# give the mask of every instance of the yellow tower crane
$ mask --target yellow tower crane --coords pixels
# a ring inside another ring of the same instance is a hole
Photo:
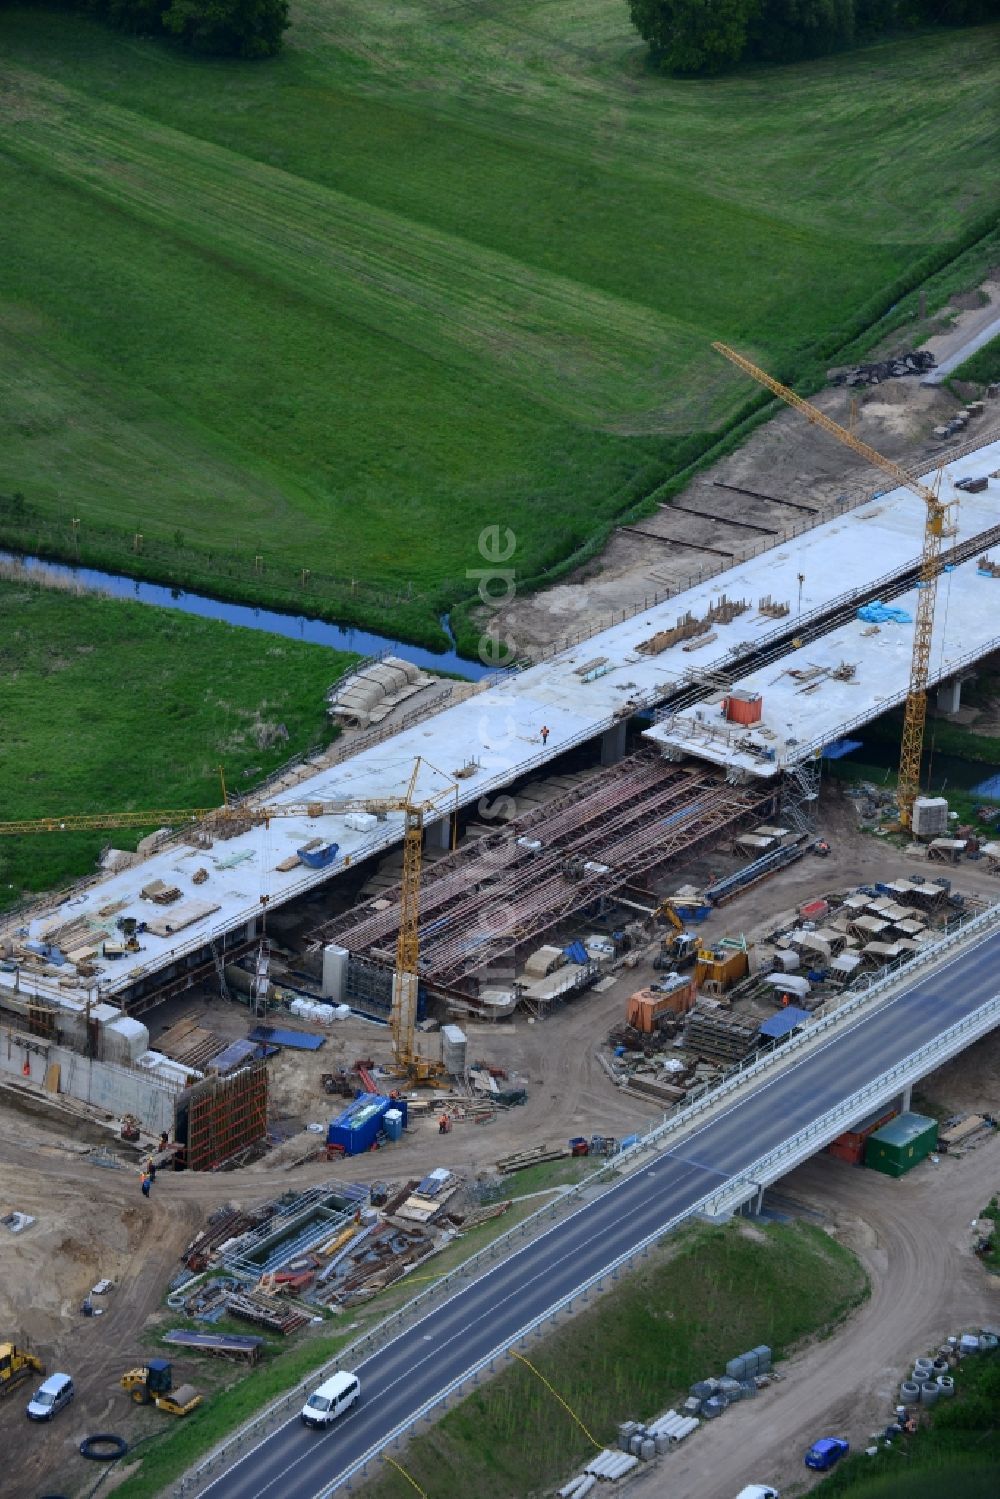
[[[914,642],[903,726],[897,793],[900,821],[904,828],[911,827],[913,804],[919,790],[937,585],[941,570],[942,542],[956,534],[955,502],[940,499],[942,470],[938,471],[934,489],[926,487],[914,477],[724,343],[714,342],[712,348],[851,450],[925,502],[925,524],[919,576]]]
[[[70,814],[0,822],[0,836],[44,833],[201,824],[208,831],[222,823],[261,827],[276,818],[299,817],[310,819],[361,812],[384,816],[389,813],[404,814],[403,870],[401,893],[401,913],[390,1020],[396,1066],[415,1081],[429,1082],[443,1071],[440,1063],[417,1054],[415,1043],[419,982],[419,903],[424,828],[431,817],[445,815],[444,803],[454,795],[456,811],[458,786],[435,767],[418,756],[404,796],[384,798],[349,797],[330,800],[258,805],[224,802],[221,807],[205,809],[142,810],[116,813]],[[445,786],[422,797],[416,793],[422,764],[446,780]]]

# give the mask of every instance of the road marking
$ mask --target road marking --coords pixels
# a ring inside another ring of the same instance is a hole
[[[894,1008],[905,1000],[912,1002],[915,995],[930,1000],[943,972],[958,962],[967,963],[971,954],[996,942],[995,934],[959,953],[909,989],[905,989],[870,1010],[862,1010],[855,1019],[842,1030],[836,1030],[829,1037],[739,1099],[705,1122],[687,1137],[688,1143],[718,1126],[747,1104],[825,1053],[832,1045],[841,1043],[867,1026],[881,1024]],[[555,1232],[572,1237],[580,1217],[593,1211],[594,1204],[584,1203],[566,1219],[549,1228],[450,1297],[438,1308],[429,1309],[413,1327],[399,1333],[382,1348],[374,1351],[358,1367],[363,1369],[374,1360],[387,1355],[393,1346],[412,1336],[423,1320],[444,1314],[451,1309],[461,1311],[461,1301],[493,1277],[497,1286],[507,1271],[517,1270],[518,1259],[533,1253]],[[508,1294],[491,1301],[471,1322],[462,1324],[458,1331],[442,1341],[429,1334],[422,1335],[424,1341],[437,1343],[435,1354],[439,1355],[459,1338],[465,1339],[471,1329],[477,1327],[516,1297],[522,1296],[543,1277],[548,1277],[567,1260],[577,1258],[577,1249],[572,1242],[566,1252],[546,1262],[537,1272],[526,1280],[519,1280]],[[668,1153],[675,1164],[682,1168],[682,1177],[673,1188],[683,1190],[692,1179],[689,1172],[719,1175],[725,1179],[737,1179],[739,1172],[724,1172]],[[263,1446],[291,1429],[296,1423],[291,1417],[269,1437],[264,1438],[224,1475],[208,1486],[206,1493],[224,1478],[234,1473]],[[265,1487],[253,1490],[254,1499],[265,1494],[310,1456],[311,1450],[288,1463]],[[427,1362],[427,1358],[407,1362],[406,1370],[379,1392],[384,1395],[404,1382],[412,1383],[414,1370]],[[649,1200],[641,1200],[613,1220],[618,1229],[649,1208]],[[621,1177],[597,1202],[602,1202],[614,1192],[625,1190],[636,1174]],[[979,1003],[964,1007],[952,1023],[972,1016],[992,996],[985,996]],[[390,1431],[358,1460],[371,1460],[393,1435]],[[328,1481],[317,1493],[330,1491]],[[349,1414],[341,1428],[351,1419]],[[984,977],[984,985],[991,981]]]
[[[539,1282],[550,1278],[559,1267],[568,1261],[576,1262],[578,1255],[577,1246],[571,1245],[563,1254],[541,1266],[529,1279],[518,1281],[506,1295],[489,1302],[472,1321],[463,1321],[457,1330],[449,1336],[437,1338],[424,1334],[423,1340],[436,1342],[434,1354],[409,1359],[398,1377],[378,1390],[380,1400],[401,1384],[414,1385],[417,1371],[432,1358],[438,1359],[457,1341],[466,1341],[471,1330],[487,1321],[510,1302],[522,1298],[528,1290]],[[253,1499],[260,1499],[314,1454],[311,1448],[288,1463],[267,1483],[252,1490]],[[250,1450],[228,1473],[213,1481],[203,1493],[209,1493],[216,1483],[236,1472],[265,1444],[296,1425],[295,1418],[290,1418],[285,1424]],[[481,1282],[474,1282],[429,1315],[443,1313],[479,1286]],[[648,1200],[640,1200],[630,1211],[614,1220],[618,1226],[649,1209]],[[368,1363],[388,1351],[392,1343],[374,1352],[356,1367],[363,1372]],[[384,1437],[357,1460],[371,1460],[388,1439]],[[679,1188],[699,1173],[697,1167],[689,1167],[684,1173],[685,1183],[678,1183]],[[329,1491],[330,1482],[336,1482],[336,1475],[316,1490],[317,1494]],[[513,1257],[489,1273],[493,1274],[512,1265]],[[543,1241],[539,1238],[518,1251],[519,1255]],[[342,1431],[353,1415],[353,1411],[337,1426]],[[410,1329],[391,1342],[397,1342],[413,1333],[416,1329]],[[325,1435],[331,1435],[333,1427]]]

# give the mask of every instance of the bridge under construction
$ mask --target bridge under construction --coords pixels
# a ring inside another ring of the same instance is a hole
[[[451,818],[488,820],[494,798],[573,750],[586,748],[603,769],[584,786],[543,811],[449,856],[425,881],[421,915],[425,969],[446,992],[472,994],[497,958],[516,952],[559,920],[723,830],[761,816],[781,797],[790,816],[809,793],[805,779],[826,743],[904,699],[907,689],[919,566],[920,503],[904,488],[875,496],[835,518],[779,540],[671,597],[653,599],[628,619],[445,705],[439,712],[318,769],[305,762],[281,789],[252,794],[244,805],[293,803],[294,815],[261,820],[224,838],[210,828],[165,836],[146,859],[14,914],[0,932],[9,955],[0,972],[0,988],[57,1003],[100,1001],[134,1014],[204,978],[255,941],[261,916],[387,851],[402,840],[405,818],[398,810],[362,820],[315,810],[324,804],[401,798],[418,757],[432,765],[454,793],[426,837],[447,849]],[[952,682],[1000,644],[1000,581],[990,569],[989,548],[1000,543],[997,511],[999,444],[995,439],[949,460],[942,482],[959,515],[934,634],[930,681]],[[314,938],[383,959],[391,950],[394,916],[368,905],[323,927]],[[104,957],[122,919],[144,927],[142,942]],[[150,902],[161,888],[177,893],[177,904],[160,916]],[[647,736],[647,754],[627,755],[629,725]],[[880,625],[858,615],[875,606],[889,611]],[[323,862],[301,856],[316,843],[329,851]]]

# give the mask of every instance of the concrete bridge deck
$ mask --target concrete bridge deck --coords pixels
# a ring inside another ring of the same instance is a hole
[[[443,774],[425,771],[421,792],[437,787],[472,760],[477,773],[456,783],[457,805],[479,804],[478,817],[488,816],[491,795],[575,745],[603,735],[638,710],[657,706],[695,677],[730,666],[782,631],[789,632],[851,593],[864,597],[881,578],[916,562],[923,529],[923,504],[907,490],[896,490],[784,541],[530,668],[510,675],[497,684],[275,796],[276,805],[348,797],[391,797],[403,794],[418,755]],[[54,911],[49,904],[15,918],[15,925],[37,941],[57,923],[81,919],[98,943],[122,915],[146,920],[165,911],[139,895],[154,878],[179,887],[183,901],[203,900],[215,909],[183,930],[163,937],[145,936],[142,951],[100,965],[99,996],[110,1000],[220,938],[254,923],[265,895],[272,907],[326,881],[352,862],[400,841],[402,818],[391,814],[372,834],[350,831],[340,816],[313,820],[303,815],[278,819],[203,851],[174,841],[137,866],[99,879]],[[749,605],[728,623],[714,623],[712,638],[695,652],[685,651],[683,641],[651,655],[637,649],[687,613],[701,619],[723,596]],[[966,539],[986,531],[998,521],[998,484],[993,479],[984,493],[960,496],[959,535]],[[338,843],[338,861],[327,869],[278,871],[275,866],[313,837]],[[946,495],[958,478],[989,476],[1000,463],[1000,442],[993,442],[952,462],[943,484]],[[52,995],[72,994],[73,967],[66,964],[59,973],[70,985],[21,974],[20,989]],[[778,623],[757,607],[765,597],[789,604],[789,615]],[[893,657],[876,708],[904,668],[905,650]],[[801,701],[802,738],[807,737],[813,708],[807,696]],[[13,988],[17,975],[0,971],[0,986]],[[209,879],[195,886],[191,878],[202,867]],[[551,730],[546,744],[539,735],[543,725]]]

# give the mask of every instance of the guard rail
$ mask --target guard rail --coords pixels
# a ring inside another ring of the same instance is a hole
[[[331,1361],[281,1397],[207,1457],[174,1488],[175,1496],[193,1496],[239,1457],[253,1438],[300,1407],[310,1389],[335,1368],[361,1362],[402,1332],[406,1324],[419,1319],[442,1299],[447,1300],[459,1283],[466,1283],[529,1238],[549,1232],[566,1209],[620,1170],[622,1162],[636,1159],[674,1130],[680,1130],[748,1080],[764,1072],[866,1004],[876,994],[887,992],[900,975],[880,975],[844,1005],[804,1028],[781,1047],[747,1065],[734,1068],[724,1083],[692,1104],[681,1108],[630,1148],[609,1159],[554,1202],[540,1208],[353,1341]],[[490,1365],[503,1352],[629,1262],[687,1218],[706,1209],[741,1180],[756,1188],[761,1166],[757,1163],[732,1179],[726,1188],[715,1187],[691,1208],[672,1219],[558,1303],[421,1407],[408,1421],[388,1435],[382,1447],[400,1438],[426,1415]],[[960,945],[972,935],[985,935],[1000,922],[999,905],[959,925],[925,954],[905,965],[907,975]],[[812,1141],[834,1114],[839,1122],[850,1114],[854,1120],[864,1111],[864,1101],[884,1083],[881,1076],[785,1143],[780,1152],[789,1158],[800,1140]],[[999,997],[937,1038],[918,1054],[947,1045],[949,1036],[970,1031],[986,1010],[990,1026],[1000,1011]],[[357,1475],[376,1454],[374,1449],[338,1479],[338,1483]],[[911,1058],[883,1075],[889,1079],[914,1062]],[[764,1168],[777,1151],[761,1158]]]

